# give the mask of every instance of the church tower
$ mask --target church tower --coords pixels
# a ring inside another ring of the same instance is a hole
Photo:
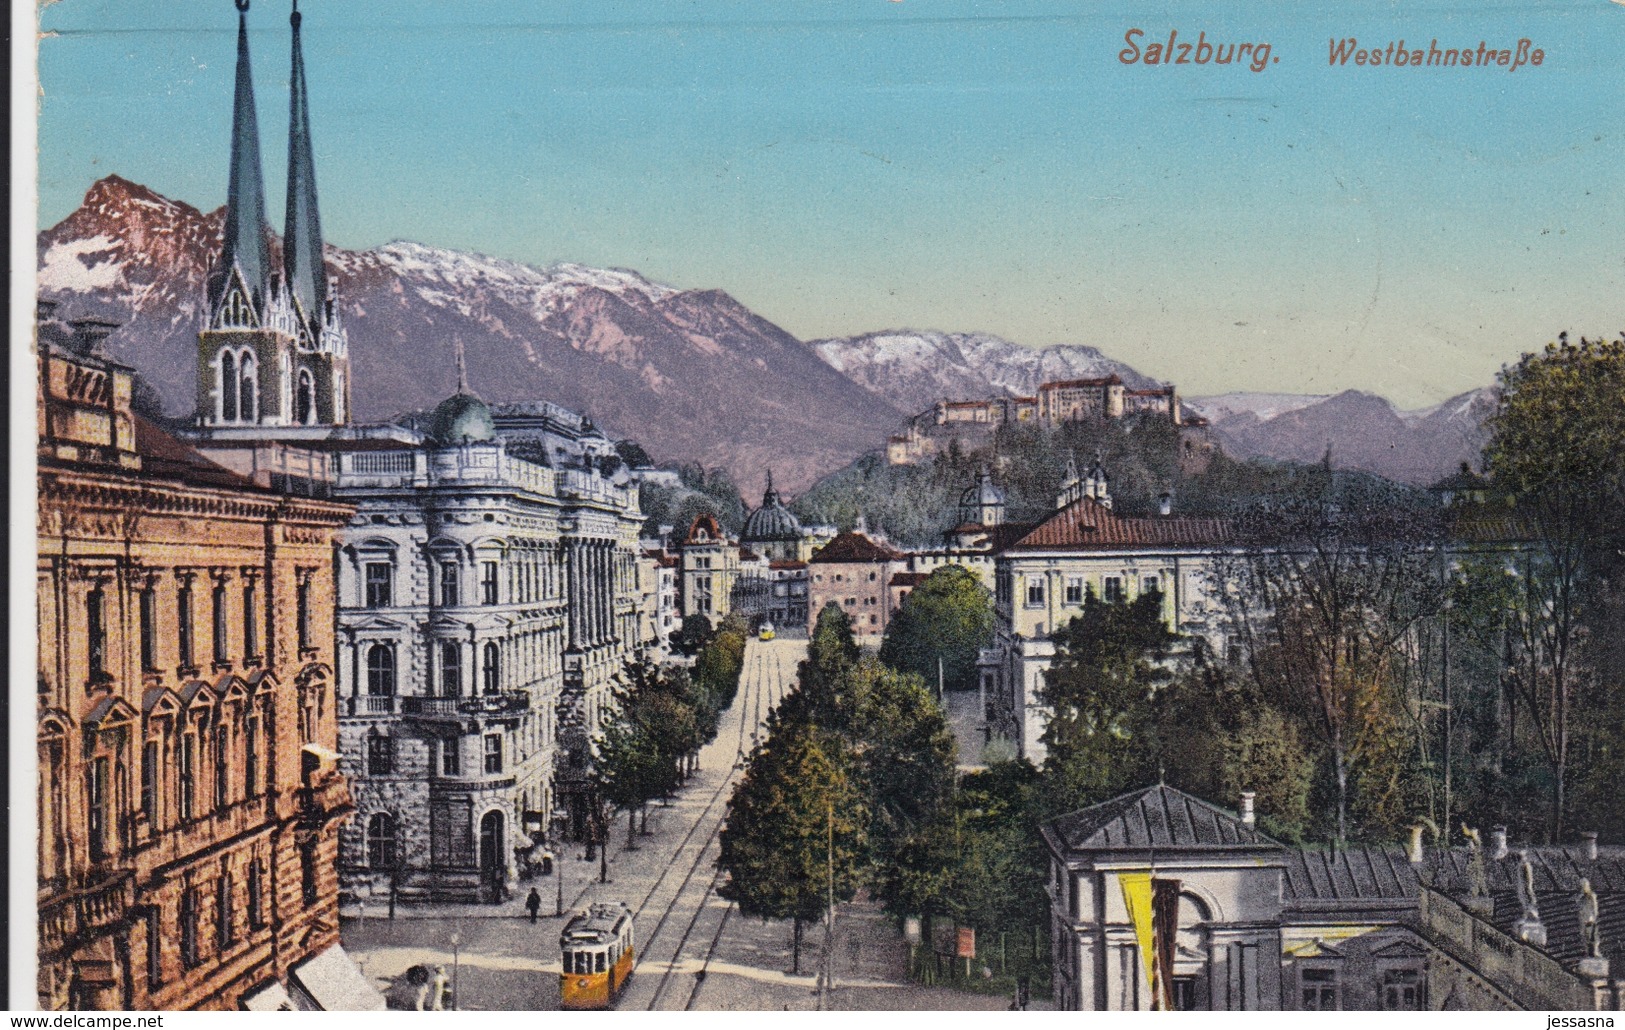
[[[292,56],[287,207],[281,271],[272,268],[246,21],[250,0],[233,0],[239,12],[236,78],[224,246],[208,278],[206,326],[198,337],[198,424],[210,431],[239,429],[297,428],[299,436],[349,423],[349,344],[325,272],[310,133],[308,97],[300,37],[301,17],[295,0],[292,15]]]

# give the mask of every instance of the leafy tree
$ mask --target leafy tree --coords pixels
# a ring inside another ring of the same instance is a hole
[[[715,634],[709,619],[703,614],[693,613],[683,617],[681,624],[671,635],[671,644],[677,653],[687,656],[695,656]]]
[[[628,439],[619,441],[614,446],[617,454],[630,468],[652,468],[653,462],[646,450],[636,441]]]
[[[849,727],[853,712],[850,698],[851,674],[861,652],[855,641],[850,619],[838,604],[829,603],[819,613],[809,642],[808,657],[799,666],[797,686],[782,700],[779,710],[786,718],[803,720],[836,732],[845,732]]]
[[[742,915],[793,922],[794,968],[798,974],[803,924],[819,920],[826,910],[832,885],[834,901],[851,901],[865,872],[867,812],[853,771],[851,755],[841,738],[804,722],[780,723],[768,739],[751,753],[746,772],[733,793],[721,839],[720,867],[729,875],[718,894],[738,904]]]
[[[977,663],[981,649],[991,642],[994,629],[994,615],[991,596],[972,571],[959,565],[945,565],[934,571],[908,595],[889,623],[879,654],[881,660],[895,669],[916,674],[926,683],[935,683],[940,663],[944,682],[947,689],[975,689],[978,677]]]

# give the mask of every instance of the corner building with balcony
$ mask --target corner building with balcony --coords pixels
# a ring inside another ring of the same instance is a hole
[[[352,779],[358,815],[343,833],[340,864],[343,887],[361,897],[497,902],[511,895],[523,855],[546,835],[585,838],[593,831],[590,774],[595,736],[610,704],[613,678],[639,648],[642,613],[638,535],[643,520],[634,485],[603,475],[595,466],[555,468],[516,455],[485,404],[464,383],[436,409],[419,444],[370,439],[339,450],[335,494],[358,508],[342,535],[337,560],[341,747]]]
[[[132,371],[106,357],[99,344],[112,325],[81,319],[69,334],[42,303],[39,332],[37,621],[38,869],[38,1005],[48,1009],[383,1008],[339,947],[336,871],[338,827],[352,809],[338,767],[334,688],[332,541],[351,511],[337,503],[286,496],[225,469],[131,411]],[[347,965],[355,994],[326,992]]]

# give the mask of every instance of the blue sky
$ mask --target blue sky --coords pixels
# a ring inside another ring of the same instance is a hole
[[[324,227],[331,242],[357,248],[402,238],[538,263],[564,260],[631,268],[678,287],[721,288],[802,338],[902,327],[993,332],[1026,344],[1089,343],[1192,394],[1242,389],[1329,392],[1354,386],[1418,407],[1490,381],[1498,366],[1565,330],[1612,336],[1625,328],[1625,86],[1618,71],[1625,44],[1625,6],[1604,0],[1545,3],[1160,3],[921,0],[526,2],[519,0],[304,0],[305,40]],[[42,13],[39,185],[41,224],[64,218],[95,179],[114,172],[206,209],[224,201],[235,13],[229,0],[59,0]],[[271,211],[280,213],[286,156],[288,4],[256,0],[249,15]],[[1366,45],[1513,47],[1524,37],[1546,53],[1541,68],[1328,68],[1328,41],[1350,35]],[[1124,32],[1137,26],[1155,39],[1271,43],[1268,68],[1123,65]]]

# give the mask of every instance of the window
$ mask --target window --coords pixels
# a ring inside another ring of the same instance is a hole
[[[236,421],[238,416],[237,397],[237,385],[238,379],[235,357],[230,351],[222,351],[220,357],[220,381],[221,417],[223,421]]]
[[[483,605],[496,605],[498,601],[498,563],[494,561],[484,561],[482,565],[482,577],[481,584]]]
[[[1109,603],[1118,603],[1124,600],[1124,592],[1123,581],[1121,577],[1109,576],[1104,578],[1103,585],[1103,592],[1104,600]]]
[[[90,590],[86,598],[87,647],[89,676],[91,682],[99,682],[105,679],[106,638],[103,605],[105,595],[99,584]]]
[[[1337,970],[1328,968],[1300,969],[1300,980],[1302,989],[1303,1009],[1313,1011],[1333,1011],[1339,1009],[1338,994]]]
[[[454,607],[460,604],[459,595],[458,567],[455,562],[441,562],[440,567],[441,606]]]
[[[388,775],[394,771],[394,743],[392,737],[384,735],[375,735],[368,738],[367,769],[369,775]]]
[[[190,886],[181,894],[179,917],[181,939],[180,944],[182,962],[189,967],[196,966],[200,960],[198,945],[198,889]]]
[[[1026,591],[1026,605],[1031,606],[1042,606],[1045,602],[1045,582],[1042,576],[1031,576],[1027,578]]]
[[[108,758],[100,757],[92,760],[86,771],[86,788],[88,811],[87,827],[89,852],[92,861],[99,861],[108,857],[109,794],[108,773]]]
[[[257,421],[257,405],[256,401],[257,385],[255,362],[253,356],[245,351],[240,362],[239,411],[241,419],[246,422]]]
[[[298,638],[298,646],[300,650],[309,650],[311,646],[310,623],[310,577],[308,573],[300,577],[296,590],[296,630]]]
[[[258,714],[248,716],[245,727],[245,796],[251,798],[259,794],[259,766],[261,760],[259,746],[260,721]]]
[[[458,740],[448,740],[441,743],[441,771],[444,776],[460,776],[460,750]]]
[[[393,869],[397,864],[397,844],[395,818],[387,813],[375,813],[370,817],[367,832],[367,851],[369,867],[380,869]]]
[[[483,692],[487,694],[497,694],[500,689],[500,657],[498,645],[494,642],[486,642],[483,648],[482,677]]]
[[[162,929],[162,908],[155,900],[147,917],[146,924],[146,982],[150,993],[162,988],[162,948],[164,940]]]
[[[231,944],[235,938],[233,923],[234,919],[233,877],[229,869],[223,867],[217,885],[217,937],[219,947],[223,950]]]
[[[1199,1005],[1197,992],[1198,980],[1196,976],[1176,976],[1172,978],[1173,998],[1173,1007],[1175,1011],[1194,1011],[1204,1007]]]
[[[365,565],[365,607],[370,608],[384,608],[392,605],[392,565],[387,562],[370,562]]]
[[[1383,1008],[1387,1010],[1409,1011],[1425,1009],[1424,982],[1419,969],[1413,968],[1401,968],[1383,970]]]
[[[177,596],[177,636],[180,665],[185,668],[195,667],[193,633],[192,590],[191,583],[188,579],[179,586]]]
[[[441,683],[443,696],[452,697],[461,695],[461,669],[460,646],[454,642],[442,642],[441,647]]]
[[[1069,605],[1078,605],[1084,603],[1084,582],[1082,577],[1068,577],[1065,586],[1065,603]]]
[[[141,772],[141,811],[149,826],[149,832],[156,828],[157,812],[157,793],[159,770],[159,745],[157,741],[150,740],[144,743]]]
[[[315,842],[300,845],[301,883],[303,904],[308,908],[315,906],[319,900]]]
[[[1161,589],[1160,578],[1155,576],[1146,576],[1142,578],[1142,594],[1155,593],[1160,593]]]
[[[156,649],[156,598],[154,586],[149,583],[142,590],[139,596],[139,623],[141,668],[145,671],[152,671],[157,668]]]
[[[229,772],[230,768],[228,726],[222,721],[215,728],[214,741],[215,745],[214,764],[214,803],[216,808],[224,808],[228,801]]]
[[[496,774],[501,772],[503,767],[503,751],[502,736],[498,734],[489,734],[484,737],[484,773],[489,774]]]
[[[251,579],[244,583],[243,594],[243,649],[245,663],[254,660],[258,657],[258,645],[256,619],[256,583]]]
[[[224,665],[229,663],[228,647],[226,589],[223,582],[217,581],[212,592],[213,634],[213,660],[216,665]]]
[[[309,370],[301,369],[298,376],[296,408],[296,419],[299,424],[313,424],[315,415],[314,410],[314,391],[312,379]]]
[[[188,732],[183,735],[180,753],[179,784],[179,813],[181,821],[189,823],[195,816],[196,734]]]
[[[370,696],[392,696],[395,692],[395,657],[393,649],[384,644],[374,644],[367,651],[367,691]]]
[[[264,926],[263,903],[264,888],[262,866],[256,858],[249,864],[247,878],[248,919],[250,928],[257,930]]]

